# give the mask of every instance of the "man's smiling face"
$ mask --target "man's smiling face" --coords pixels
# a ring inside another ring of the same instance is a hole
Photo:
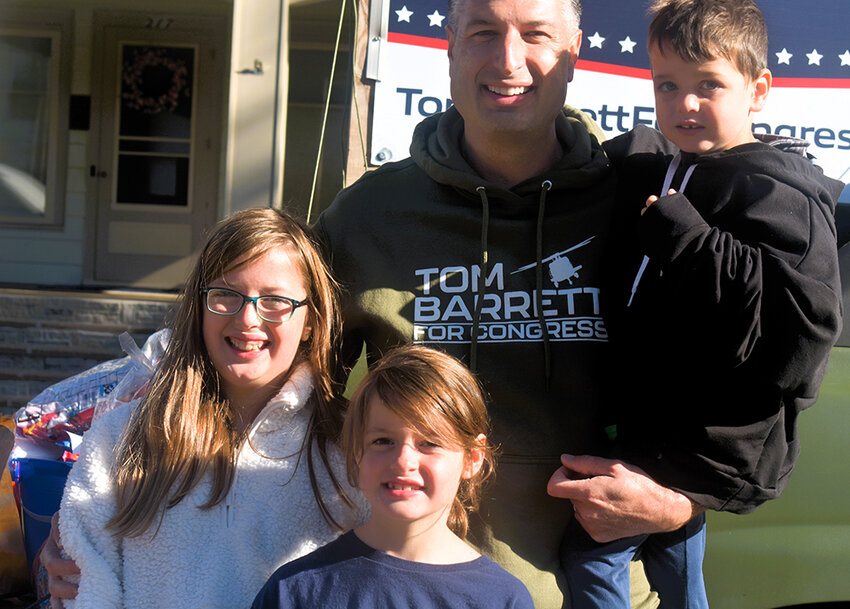
[[[572,77],[581,41],[581,34],[570,14],[567,0],[459,0],[453,19],[454,27],[447,28],[452,100],[463,117],[467,134],[480,140],[490,135],[514,133],[526,137],[552,136],[556,116],[564,104],[568,82]]]

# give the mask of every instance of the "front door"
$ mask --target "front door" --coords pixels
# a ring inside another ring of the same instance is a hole
[[[180,15],[168,16],[97,11],[94,16],[95,37],[93,62],[92,143],[95,149],[90,168],[90,192],[94,199],[94,230],[89,232],[90,284],[166,289],[181,285],[207,228],[216,221],[221,142],[224,123],[222,106],[227,88],[225,71],[226,25],[223,18]]]

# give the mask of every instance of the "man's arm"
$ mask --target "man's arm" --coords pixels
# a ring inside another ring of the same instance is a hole
[[[555,472],[548,483],[548,493],[555,497],[572,500],[576,519],[596,542],[607,542],[631,536],[676,530],[705,510],[682,494],[658,484],[639,468],[614,460],[599,457],[562,455],[562,467]]]
[[[63,609],[63,599],[72,599],[77,596],[78,588],[76,584],[65,579],[68,576],[78,576],[80,571],[75,562],[70,559],[63,558],[61,551],[61,544],[58,525],[58,511],[52,518],[50,532],[38,555],[40,562],[48,573],[48,588],[51,596],[50,605],[51,609]]]
[[[323,256],[335,279],[340,282],[339,309],[341,313],[341,328],[336,351],[332,360],[332,377],[338,388],[345,388],[351,373],[363,351],[364,339],[359,329],[359,323],[351,316],[355,308],[350,298],[350,279],[347,275],[344,268],[340,268],[340,261],[335,259],[334,244],[332,237],[333,232],[327,225],[327,213],[322,213],[312,228],[315,236],[321,248]]]

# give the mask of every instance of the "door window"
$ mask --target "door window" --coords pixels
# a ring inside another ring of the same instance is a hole
[[[135,204],[160,205],[182,208],[188,207],[190,198],[189,194],[193,116],[193,99],[195,71],[195,49],[189,47],[144,46],[124,44],[122,54],[116,193],[115,203],[118,207]]]

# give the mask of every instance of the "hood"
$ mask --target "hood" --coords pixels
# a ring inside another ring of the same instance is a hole
[[[836,203],[844,187],[844,183],[825,175],[820,167],[815,164],[815,157],[806,151],[810,142],[797,138],[768,134],[754,133],[758,142],[737,146],[728,150],[705,155],[698,155],[691,153],[681,153],[684,169],[691,164],[698,165],[709,160],[734,165],[739,171],[759,173],[764,173],[766,167],[771,168],[770,175],[778,181],[786,183],[807,196],[817,200],[834,216]],[[773,154],[773,149],[787,153],[782,155]]]
[[[250,431],[251,438],[261,435],[273,434],[287,429],[292,426],[291,419],[298,413],[307,407],[313,388],[313,376],[309,364],[302,362],[295,367],[278,393],[273,396],[257,417]]]
[[[428,117],[419,123],[414,132],[410,149],[411,157],[434,181],[472,193],[480,186],[484,186],[491,199],[516,199],[533,194],[539,193],[542,181],[550,180],[553,190],[572,189],[579,190],[597,183],[601,176],[608,171],[608,161],[599,143],[603,138],[602,133],[594,122],[581,111],[565,106],[556,119],[556,131],[565,153],[561,160],[540,176],[535,176],[508,189],[490,182],[478,175],[465,159],[461,151],[461,143],[464,127],[463,119],[453,105],[445,112]]]
[[[808,161],[812,172],[807,172],[802,176],[804,180],[810,180],[826,190],[832,196],[832,201],[830,207],[833,212],[835,211],[835,203],[839,198],[845,186],[843,182],[825,175],[820,167],[815,165],[816,157],[807,151],[810,143],[803,139],[767,134],[754,134],[758,141],[774,148],[797,155]]]

